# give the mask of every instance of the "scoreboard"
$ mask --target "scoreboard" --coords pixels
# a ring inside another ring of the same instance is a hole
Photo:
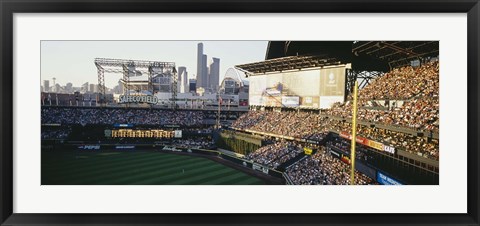
[[[180,130],[171,130],[151,129],[115,129],[108,131],[107,129],[105,132],[105,137],[120,138],[181,138],[182,136],[182,131]]]
[[[264,74],[260,75],[253,75],[248,78],[250,83],[249,92],[249,99],[250,105],[277,107],[293,107],[330,108],[336,102],[343,102],[345,98],[346,65],[338,65],[325,68],[308,69],[296,71],[288,71]]]

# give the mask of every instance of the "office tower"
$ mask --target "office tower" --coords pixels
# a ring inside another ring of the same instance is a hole
[[[195,93],[196,91],[196,83],[197,83],[196,79],[189,79],[189,92],[191,92]]]
[[[204,88],[208,87],[210,83],[208,77],[207,57],[207,55],[203,54],[202,59],[202,66],[203,64],[202,73],[202,79],[201,84],[200,86],[198,80],[197,82],[197,89],[199,86]]]
[[[202,86],[203,83],[204,73],[206,66],[206,57],[203,53],[203,43],[198,43],[197,48],[197,69],[196,84],[197,82],[198,86]]]
[[[44,86],[44,92],[49,92],[50,91],[49,80],[44,80],[44,81],[43,84],[44,82],[43,88]]]
[[[178,79],[179,89],[181,93],[184,93],[189,92],[188,85],[189,84],[188,77],[188,73],[186,69],[187,68],[182,66],[178,68]]]
[[[220,64],[220,60],[221,59],[213,57],[215,58],[212,58],[212,61],[209,68],[209,87],[214,91],[212,92],[217,92],[219,87],[219,82]]]

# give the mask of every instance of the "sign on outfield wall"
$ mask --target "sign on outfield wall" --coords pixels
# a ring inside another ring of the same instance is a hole
[[[403,184],[394,179],[389,177],[388,176],[384,174],[379,171],[377,171],[377,182],[384,185],[401,185]]]
[[[254,163],[252,165],[252,169],[263,172],[263,173],[268,174],[269,170],[268,168],[258,164]]]
[[[395,148],[376,141],[370,140],[369,139],[357,136],[356,138],[356,142],[375,149],[380,151],[384,151],[388,153],[395,154]],[[352,135],[351,135],[347,132],[340,132],[340,137],[350,140],[352,139]]]
[[[174,138],[182,138],[182,130],[175,130],[174,133]]]

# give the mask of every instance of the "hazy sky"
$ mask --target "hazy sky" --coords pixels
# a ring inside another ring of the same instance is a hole
[[[43,85],[43,80],[50,80],[50,86],[53,85],[52,78],[56,77],[56,83],[63,86],[68,82],[73,83],[73,86],[78,87],[86,82],[98,84],[97,70],[94,64],[94,58],[106,58],[159,61],[175,62],[177,66],[186,66],[190,79],[197,72],[197,43],[202,42],[204,45],[204,54],[208,56],[207,64],[209,65],[212,57],[220,58],[220,82],[223,78],[225,73],[229,68],[239,64],[255,62],[264,60],[268,41],[45,41],[41,41],[41,85]],[[105,82],[107,87],[113,88],[121,77],[121,74],[109,74],[105,73]]]

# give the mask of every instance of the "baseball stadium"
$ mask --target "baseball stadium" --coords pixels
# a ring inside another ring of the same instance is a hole
[[[244,63],[229,69],[217,87],[201,89],[189,88],[182,71],[174,62],[97,58],[90,64],[97,69],[98,87],[95,93],[85,94],[77,92],[71,94],[41,93],[41,185],[439,185],[439,41],[269,41],[263,61]],[[109,76],[118,76],[121,96],[107,93],[104,79]],[[198,90],[207,92],[216,89],[211,95],[199,94]]]

